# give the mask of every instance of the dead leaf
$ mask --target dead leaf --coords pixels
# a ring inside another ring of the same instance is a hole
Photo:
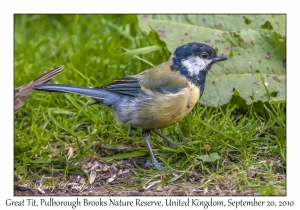
[[[95,180],[97,173],[95,171],[91,171],[90,175],[90,179],[89,183],[92,184]]]

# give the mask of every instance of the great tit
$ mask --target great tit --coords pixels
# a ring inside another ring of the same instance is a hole
[[[63,66],[61,66],[45,73],[39,77],[28,83],[15,89],[14,90],[14,113],[16,113],[20,107],[24,104],[25,100],[29,97],[29,94],[33,91],[32,87],[37,85],[44,84],[52,80],[54,77],[63,72]]]
[[[151,156],[152,163],[147,163],[148,166],[154,165],[159,171],[164,169],[158,162],[154,156],[149,141],[150,131],[155,133],[167,141],[172,146],[174,146],[172,140],[158,131],[157,129],[167,127],[179,121],[188,114],[199,100],[203,93],[205,84],[206,76],[209,70],[214,63],[228,59],[227,57],[217,54],[213,48],[205,44],[193,42],[184,45],[177,48],[171,56],[169,60],[159,65],[135,75],[125,77],[115,81],[109,85],[93,88],[82,87],[70,85],[56,84],[48,84],[35,86],[32,88],[36,90],[71,93],[88,96],[110,107],[114,110],[116,118],[123,123],[142,128],[142,135]]]

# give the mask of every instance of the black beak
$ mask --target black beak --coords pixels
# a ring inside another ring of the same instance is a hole
[[[214,58],[215,63],[216,62],[226,60],[229,58],[227,57],[222,55],[216,54]]]

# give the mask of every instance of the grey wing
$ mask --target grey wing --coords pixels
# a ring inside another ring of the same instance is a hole
[[[140,79],[136,77],[126,76],[128,77],[125,77],[115,81],[112,83],[106,86],[98,87],[98,88],[111,92],[119,94],[133,97],[137,97],[141,90],[140,81]]]

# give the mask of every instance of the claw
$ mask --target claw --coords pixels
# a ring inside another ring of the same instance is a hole
[[[175,148],[175,144],[173,142],[168,145],[172,148]]]
[[[151,166],[155,166],[156,169],[161,171],[165,168],[161,166],[158,162],[154,156],[152,149],[149,142],[150,130],[143,129],[142,131],[142,135],[148,149],[151,157],[152,163],[151,162],[147,162],[146,165],[146,167]],[[166,140],[169,141],[170,145],[171,143],[173,144],[172,140],[171,140],[167,138]],[[155,131],[154,131],[155,133],[157,132]]]
[[[145,167],[150,167],[154,166],[156,169],[161,171],[164,170],[165,167],[161,166],[156,160],[154,163],[150,162],[147,161],[145,165]]]

